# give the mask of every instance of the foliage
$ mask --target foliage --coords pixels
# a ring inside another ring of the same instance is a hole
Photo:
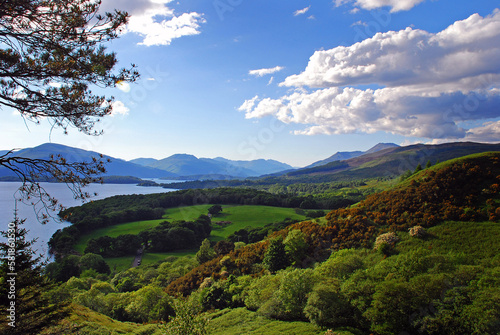
[[[0,98],[0,106],[15,109],[24,119],[38,123],[42,120],[47,120],[55,127],[61,127],[66,134],[67,129],[73,127],[86,134],[99,135],[99,131],[95,130],[95,124],[103,117],[111,114],[114,99],[93,94],[90,87],[95,86],[104,88],[113,87],[120,81],[134,81],[139,77],[132,64],[132,69],[120,69],[117,74],[112,72],[118,61],[114,53],[107,53],[103,44],[116,39],[127,20],[127,14],[119,11],[98,15],[100,3],[88,0],[66,1],[16,0],[2,3],[0,13]],[[17,156],[12,150],[8,154],[0,155],[0,165],[14,172],[23,183],[20,192],[22,198],[30,203],[42,206],[37,209],[40,220],[46,221],[51,210],[59,209],[58,201],[47,193],[38,182],[44,179],[50,179],[67,184],[76,198],[88,198],[88,194],[82,191],[82,187],[97,180],[95,176],[105,171],[102,157],[95,157],[89,162],[70,162],[61,156],[33,159]]]
[[[290,260],[286,251],[282,239],[278,237],[271,240],[268,248],[264,256],[263,265],[272,273],[285,268],[290,264]]]
[[[200,265],[201,264],[204,263],[214,258],[216,254],[210,245],[210,241],[208,239],[204,239],[201,245],[199,250],[196,254],[196,259]]]
[[[164,329],[166,335],[203,335],[207,334],[207,327],[209,323],[209,319],[203,315],[199,315],[201,307],[194,297],[184,300],[178,299],[174,301],[174,305],[175,317],[168,323],[166,325]]]
[[[328,280],[324,282],[316,285],[308,297],[306,306],[304,308],[304,313],[311,323],[323,327],[331,327],[336,328],[341,326],[352,325],[354,326],[353,322],[355,310],[344,295],[340,292],[340,282],[336,281]]]
[[[335,334],[418,334],[497,334],[500,330],[500,256],[500,227],[496,221],[475,222],[496,211],[500,199],[495,191],[499,173],[495,155],[487,154],[432,166],[390,191],[382,192],[379,200],[370,198],[355,207],[333,210],[320,222],[307,221],[292,224],[274,232],[265,240],[243,246],[197,266],[194,259],[170,260],[161,265],[135,268],[115,275],[107,284],[92,278],[71,279],[57,291],[60,296],[76,296],[79,301],[116,319],[130,320],[147,310],[155,310],[154,305],[147,305],[140,295],[164,289],[170,295],[184,295],[199,307],[190,317],[194,318],[202,310],[223,309],[211,315],[215,318],[207,328],[212,333],[222,334],[233,333],[273,333],[270,324],[285,333],[297,333],[286,324],[264,319],[260,316],[292,322],[305,320]],[[460,191],[434,189],[428,185],[440,182],[450,188],[456,185],[473,185],[470,195],[452,202],[452,206],[468,205],[467,221],[445,221],[426,225],[427,238],[415,238],[405,232],[416,217],[413,209],[422,208],[423,216],[436,208],[446,208],[450,198],[436,199],[432,206],[423,204],[430,191],[454,195]],[[292,257],[299,250],[293,266],[279,270],[284,264],[266,272],[273,256],[276,261]],[[376,236],[380,236],[377,245],[393,245],[391,251],[382,254],[372,247]],[[449,173],[445,177],[456,178],[453,183],[434,179],[444,169]],[[475,169],[471,162],[476,162],[482,169]],[[406,214],[400,210],[405,206],[410,206]],[[262,324],[270,325],[266,329],[260,328]],[[389,212],[383,201],[392,208]],[[402,212],[405,220],[399,221]],[[242,306],[257,312],[246,311]],[[307,328],[306,333],[317,328]],[[305,323],[296,323],[301,328]],[[470,215],[481,212],[481,216]]]
[[[110,274],[110,270],[109,266],[101,255],[91,254],[93,253],[87,253],[79,259],[79,264],[80,268],[82,271],[89,270],[94,270],[99,273],[108,274]]]
[[[307,247],[306,238],[305,234],[301,230],[295,229],[289,231],[283,243],[285,246],[285,250],[288,257],[291,261],[293,265],[298,265],[302,261],[306,254]]]
[[[427,236],[427,231],[421,226],[414,226],[409,229],[409,234],[411,235],[409,236],[422,238]]]
[[[100,255],[104,257],[119,257],[127,255],[135,254],[142,244],[142,242],[139,236],[130,234],[125,234],[114,238],[107,236],[103,236],[96,239],[92,239],[89,241],[85,250],[85,253],[92,253]]]
[[[212,318],[208,328],[208,334],[213,335],[280,335],[284,334],[291,335],[323,335],[325,331],[322,331],[310,323],[297,321],[289,322],[275,320],[264,317],[255,312],[250,311],[244,308],[236,308],[234,309],[227,309],[210,314]]]
[[[215,205],[211,206],[208,210],[209,214],[213,215],[214,216],[220,213],[221,212],[223,211],[222,206],[218,205]]]
[[[0,243],[0,299],[1,315],[0,328],[3,334],[30,334],[35,333],[59,320],[66,315],[66,302],[61,301],[56,304],[51,303],[45,293],[55,287],[43,274],[43,266],[41,256],[36,256],[32,248],[35,240],[26,240],[27,229],[21,227],[25,221],[16,217],[9,225],[7,231],[1,233],[5,240]]]

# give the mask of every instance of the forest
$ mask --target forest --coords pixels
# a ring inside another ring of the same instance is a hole
[[[238,231],[216,244],[208,240],[211,230],[210,217],[203,215],[193,222],[164,222],[134,238],[122,237],[89,243],[84,255],[67,255],[46,266],[42,275],[60,284],[44,292],[44,299],[50,306],[65,306],[67,313],[78,319],[83,313],[106,316],[115,321],[114,327],[102,322],[70,324],[65,317],[47,329],[48,333],[55,334],[82,329],[87,333],[112,334],[124,322],[133,322],[126,334],[184,334],[178,329],[188,329],[185,334],[237,334],[232,320],[244,320],[249,334],[256,333],[265,323],[269,333],[316,334],[497,334],[500,329],[500,225],[500,153],[488,153],[469,156],[420,169],[384,191],[373,194],[357,204],[332,210],[326,216],[299,222],[280,222],[262,229]],[[122,271],[111,270],[104,259],[124,245],[136,249],[141,244],[152,250],[165,250],[179,243],[192,243],[199,247],[197,255],[169,256],[163,260]],[[240,203],[266,199],[260,191],[219,189],[207,191],[182,191],[174,196],[159,195],[138,197],[155,208],[161,204],[183,200],[193,202],[186,194],[201,195],[220,201],[241,192]],[[126,212],[126,206],[120,207],[116,197],[87,205],[97,215],[106,215],[117,210]],[[73,208],[75,224],[86,221],[79,208]]]

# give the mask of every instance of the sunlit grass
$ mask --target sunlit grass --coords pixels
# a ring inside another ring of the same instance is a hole
[[[216,241],[224,239],[231,234],[240,229],[248,227],[262,227],[269,223],[281,221],[287,218],[302,220],[306,219],[304,215],[300,215],[295,213],[294,209],[268,206],[236,206],[224,205],[222,213],[212,219],[214,226],[209,240]],[[89,240],[104,236],[116,237],[125,234],[137,234],[142,231],[153,228],[165,220],[171,222],[180,220],[191,221],[196,220],[201,214],[208,214],[208,209],[213,205],[198,205],[194,206],[179,207],[167,209],[162,219],[130,222],[102,228],[81,236],[75,246],[76,251],[83,253]],[[221,226],[215,224],[219,221],[231,221],[231,225]]]
[[[244,308],[237,308],[230,310],[228,309],[212,314],[213,319],[210,321],[208,334],[213,335],[280,335],[284,334],[291,335],[322,335],[326,332],[307,322],[288,322],[269,319],[259,315]],[[342,333],[346,335],[351,333]]]

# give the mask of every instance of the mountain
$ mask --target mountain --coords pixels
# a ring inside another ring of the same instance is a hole
[[[277,172],[292,169],[290,165],[273,160],[269,160],[261,159],[249,161],[236,161],[218,157],[213,159],[207,158],[198,158],[192,155],[186,154],[176,154],[160,160],[149,158],[142,158],[131,160],[130,162],[171,172],[181,176],[199,179],[227,179],[229,176],[242,178],[258,176]],[[227,178],[220,178],[224,176]]]
[[[239,161],[230,160],[220,157],[214,158],[214,160],[226,163],[244,169],[251,171],[253,175],[259,176],[261,175],[275,173],[281,171],[292,169],[290,165],[274,160],[268,159],[259,159],[250,161],[246,161],[238,160]]]
[[[424,167],[429,160],[433,164],[439,161],[444,161],[472,154],[493,151],[500,151],[500,144],[490,144],[467,142],[458,142],[435,145],[429,145],[419,144],[402,147],[394,146],[389,146],[381,150],[345,160],[341,161],[334,161],[323,165],[299,169],[286,174],[287,177],[306,178],[312,182],[370,178],[387,177],[391,178],[402,174],[409,170],[414,171],[418,164]]]
[[[392,143],[379,143],[370,149],[364,152],[362,151],[340,152],[338,152],[326,159],[318,161],[304,168],[312,168],[318,166],[324,165],[331,162],[347,160],[353,158],[369,153],[372,153],[389,148],[396,147],[400,147],[396,144]]]
[[[26,158],[39,159],[49,159],[51,155],[60,155],[70,162],[76,162],[91,161],[92,157],[100,158],[100,154],[93,151],[88,151],[59,144],[51,143],[47,143],[36,147],[23,149],[16,151],[13,155]],[[108,156],[103,156],[104,160],[109,159],[112,161],[106,164],[106,173],[102,176],[131,176],[143,178],[175,177],[176,175],[163,170],[143,166]],[[4,167],[0,167],[0,177],[11,176],[13,175],[12,171]]]
[[[158,161],[157,159],[149,158],[136,158],[138,159],[129,160],[128,162],[136,164],[143,166],[149,166],[157,162]]]

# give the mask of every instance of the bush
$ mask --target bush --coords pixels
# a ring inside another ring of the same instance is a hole
[[[304,313],[311,323],[321,327],[335,327],[344,326],[352,323],[354,310],[345,297],[341,294],[339,284],[337,281],[326,283],[322,283],[316,286],[311,293],[308,298],[306,307],[304,309]]]
[[[390,247],[392,247],[400,240],[398,236],[393,232],[388,232],[390,233],[386,233],[379,235],[376,239],[374,249],[377,250],[381,250],[381,248],[383,252],[384,245],[386,245]]]
[[[423,237],[427,236],[427,232],[424,227],[417,225],[419,226],[415,226],[409,229],[409,232],[410,236],[415,237],[423,238]]]

